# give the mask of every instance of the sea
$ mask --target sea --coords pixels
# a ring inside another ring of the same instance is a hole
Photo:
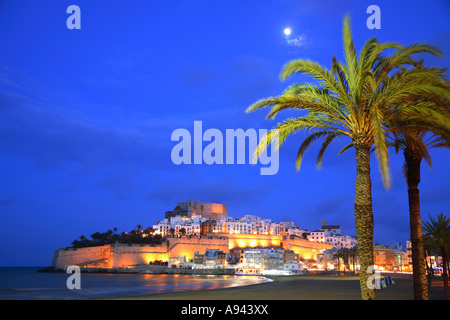
[[[256,284],[271,281],[267,278],[260,276],[214,275],[161,274],[106,274],[80,273],[80,289],[68,289],[66,283],[71,274],[36,272],[43,267],[0,267],[0,300],[59,300],[90,299],[139,296],[167,293],[215,289]]]

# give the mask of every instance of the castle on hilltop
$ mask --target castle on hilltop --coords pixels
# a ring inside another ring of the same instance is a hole
[[[193,270],[204,267],[211,268],[211,259],[207,252],[220,253],[220,264],[213,264],[214,268],[228,268],[239,265],[241,271],[261,272],[261,267],[265,262],[258,263],[251,267],[246,265],[249,255],[260,254],[277,255],[279,262],[278,269],[301,270],[300,263],[316,261],[323,251],[337,246],[344,247],[348,244],[354,244],[353,237],[341,235],[340,226],[328,226],[323,222],[320,236],[296,226],[292,221],[275,222],[271,220],[248,214],[236,219],[228,215],[226,204],[197,202],[191,199],[186,202],[178,202],[174,210],[165,212],[163,221],[158,221],[150,228],[153,235],[159,235],[162,239],[161,243],[144,244],[132,243],[116,243],[80,248],[62,248],[56,251],[51,266],[56,269],[63,269],[69,265],[76,265],[88,268],[119,269],[127,269],[152,265],[156,263],[164,263],[177,268],[182,265]],[[323,236],[337,240],[331,243],[327,240],[323,241]],[[199,261],[203,261],[204,266],[198,266]]]
[[[222,219],[228,216],[227,209],[226,205],[222,204],[210,203],[206,203],[196,202],[193,200],[189,200],[186,202],[177,202],[177,206],[175,207],[173,211],[167,211],[165,214],[165,218],[167,219],[178,216],[183,217],[192,218],[195,214],[209,219]]]

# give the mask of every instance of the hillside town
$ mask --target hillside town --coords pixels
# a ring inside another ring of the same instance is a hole
[[[338,272],[358,272],[359,264],[356,238],[343,232],[340,225],[329,225],[326,220],[321,220],[320,228],[309,230],[296,225],[291,221],[277,221],[248,214],[238,218],[229,217],[226,204],[204,203],[191,200],[186,202],[178,202],[173,210],[165,212],[163,219],[143,230],[139,225],[137,230],[116,234],[111,231],[103,234],[96,233],[91,236],[96,240],[89,240],[82,236],[83,240],[76,240],[73,247],[61,248],[55,252],[51,267],[62,269],[69,265],[77,265],[87,270],[98,270],[155,273],[214,273],[264,275],[285,275],[302,273],[311,270],[326,270]],[[411,245],[407,241],[405,249],[400,242],[392,245],[374,245],[374,260],[378,271],[411,272]]]
[[[355,237],[342,232],[340,225],[327,225],[326,221],[322,219],[320,228],[310,231],[297,226],[291,221],[275,222],[271,219],[266,219],[253,215],[245,215],[239,218],[228,216],[226,206],[222,204],[202,203],[191,200],[185,202],[178,202],[174,210],[165,213],[165,218],[153,225],[154,232],[162,236],[204,236],[210,234],[226,234],[279,235],[290,238],[297,237],[313,242],[329,244],[332,248],[324,249],[318,254],[316,259],[304,259],[292,250],[285,250],[279,247],[239,247],[238,252],[234,252],[231,247],[228,254],[218,250],[207,250],[203,253],[196,252],[193,259],[186,261],[185,257],[169,257],[168,267],[173,268],[190,268],[194,269],[209,268],[235,268],[236,272],[242,274],[283,274],[297,273],[309,269],[343,270],[356,271],[359,263],[356,251],[357,241]],[[407,249],[411,249],[408,242],[404,250],[399,242],[390,246],[374,245],[374,256],[377,267],[382,270],[409,272],[411,268],[409,255]]]

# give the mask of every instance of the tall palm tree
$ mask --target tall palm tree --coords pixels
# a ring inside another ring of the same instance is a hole
[[[409,77],[413,68],[417,69],[424,77],[433,78],[435,90],[421,93],[417,95],[411,94],[407,95],[393,111],[395,115],[397,108],[404,109],[414,104],[417,108],[422,108],[423,114],[403,112],[394,117],[390,117],[386,132],[390,140],[388,144],[394,146],[397,152],[402,149],[405,157],[404,172],[408,187],[408,193],[410,217],[410,227],[412,247],[413,278],[414,298],[420,300],[428,299],[425,256],[421,226],[419,190],[418,185],[420,181],[420,166],[423,158],[431,168],[431,158],[428,152],[431,148],[450,147],[450,124],[449,115],[450,87],[444,75],[446,69],[432,68],[423,68],[423,61],[410,62],[415,67],[408,68],[402,67],[387,80]],[[395,54],[385,60],[395,59]],[[427,115],[427,118],[420,118],[420,115]]]
[[[439,250],[443,260],[443,278],[445,295],[447,300],[450,300],[450,295],[448,287],[448,270],[447,266],[448,260],[448,254],[450,243],[450,218],[448,218],[442,213],[437,216],[437,219],[435,219],[429,215],[429,222],[423,222],[423,230],[430,235],[430,239],[434,244],[434,246]]]
[[[412,246],[413,279],[414,295],[414,299],[424,300],[428,299],[426,274],[425,255],[421,225],[421,220],[419,190],[418,186],[420,182],[421,171],[421,163],[424,158],[431,168],[431,159],[428,153],[429,149],[440,147],[450,147],[450,140],[442,135],[435,134],[427,130],[413,129],[409,128],[409,134],[395,133],[395,142],[398,148],[403,149],[404,159],[404,171],[408,189],[408,196],[410,219],[410,234]]]
[[[283,67],[280,77],[285,80],[296,74],[306,74],[312,76],[318,83],[291,84],[282,95],[260,100],[248,108],[247,113],[268,106],[273,106],[267,117],[272,119],[281,111],[287,109],[305,110],[307,114],[296,118],[291,118],[279,124],[261,140],[255,153],[255,160],[273,141],[278,149],[289,136],[301,130],[309,129],[314,132],[307,136],[299,148],[296,165],[299,170],[304,153],[314,140],[323,139],[323,143],[319,153],[317,161],[320,167],[324,152],[333,139],[340,135],[349,137],[356,152],[356,174],[354,212],[360,264],[360,285],[362,300],[375,300],[375,288],[367,284],[371,275],[366,272],[373,263],[373,219],[370,168],[370,155],[372,146],[376,153],[383,182],[386,188],[390,187],[388,152],[384,125],[393,114],[392,108],[408,95],[434,91],[435,82],[423,75],[427,72],[412,69],[405,78],[393,77],[390,72],[405,64],[416,63],[410,56],[416,53],[428,52],[436,54],[437,50],[431,46],[420,44],[406,47],[393,43],[380,43],[374,38],[369,39],[363,46],[361,52],[357,55],[351,32],[349,18],[344,19],[343,35],[345,63],[338,62],[335,57],[330,70],[311,60],[293,60]],[[383,57],[384,50],[393,48],[398,50],[388,58]],[[397,113],[412,112],[407,108],[398,108]],[[417,107],[410,108],[420,114]]]
[[[426,69],[429,75],[435,79],[436,83],[441,82],[441,90],[408,97],[403,101],[405,105],[419,104],[427,107],[432,113],[425,120],[414,118],[410,115],[391,118],[392,122],[388,125],[391,129],[388,135],[397,151],[401,149],[405,159],[403,168],[408,188],[408,194],[410,218],[410,228],[412,248],[413,278],[414,298],[421,300],[428,299],[425,255],[421,225],[419,189],[421,163],[424,158],[431,169],[431,158],[429,154],[429,149],[450,146],[450,123],[449,119],[450,111],[450,87],[444,75],[446,69],[430,68],[423,68],[423,64],[421,60],[414,68],[419,69]],[[402,68],[398,73],[402,75],[407,74],[408,70]]]

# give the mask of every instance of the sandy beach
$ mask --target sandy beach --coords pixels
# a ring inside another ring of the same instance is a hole
[[[358,276],[340,276],[323,274],[317,275],[273,276],[267,277],[274,281],[264,283],[238,287],[210,290],[183,292],[152,295],[146,296],[117,298],[120,300],[126,300],[130,299],[135,300],[361,300]],[[413,300],[412,276],[408,274],[390,274],[396,285],[389,286],[385,289],[376,290],[376,300]],[[444,300],[444,295],[441,281],[434,281],[429,295],[430,300]]]

